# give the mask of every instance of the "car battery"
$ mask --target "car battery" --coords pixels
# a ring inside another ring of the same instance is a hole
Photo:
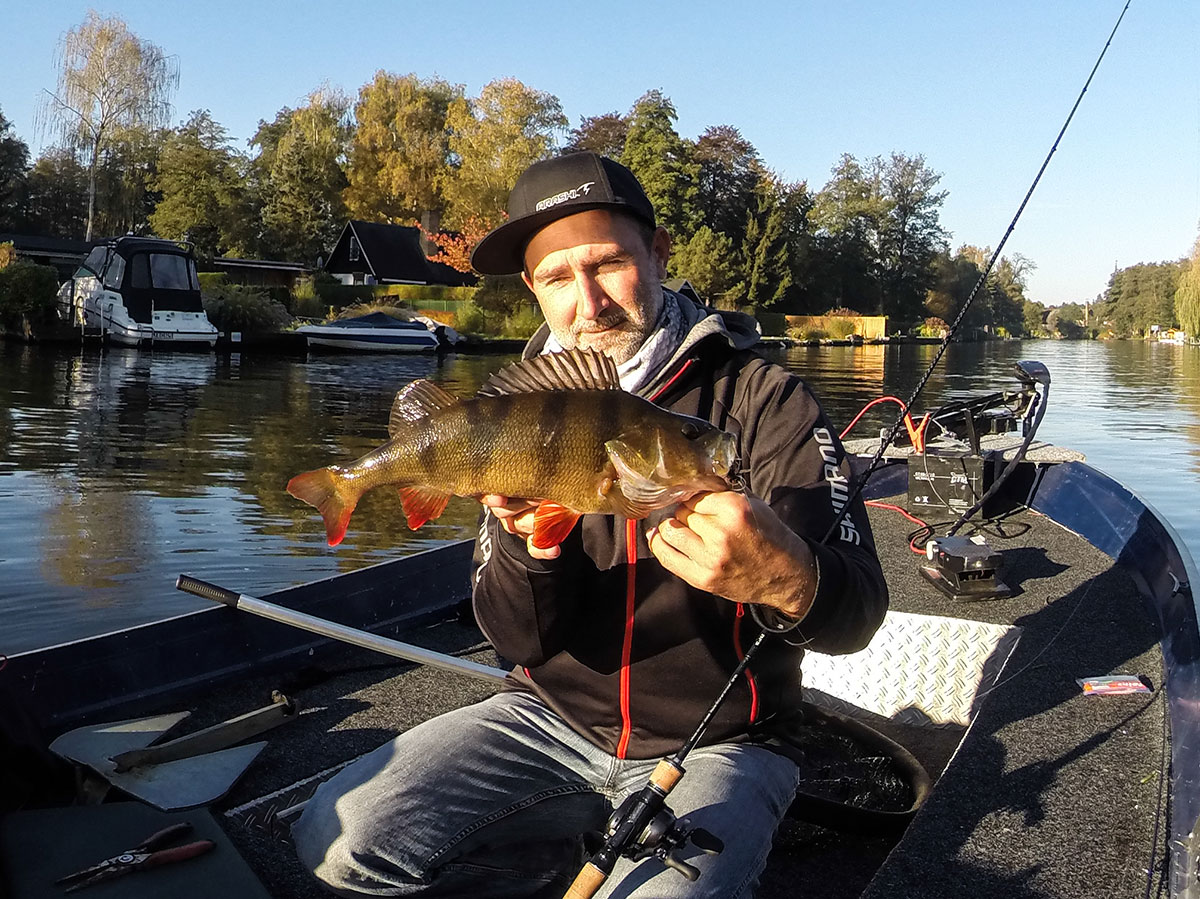
[[[928,521],[939,521],[957,517],[975,505],[993,483],[997,463],[989,451],[980,456],[970,452],[938,449],[910,455],[908,459],[908,510],[914,515]],[[984,518],[1000,513],[999,504],[991,500],[982,511]]]

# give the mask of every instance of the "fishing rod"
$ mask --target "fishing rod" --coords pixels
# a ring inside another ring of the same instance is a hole
[[[584,866],[563,899],[590,899],[611,873],[619,856],[639,861],[654,856],[694,881],[700,872],[674,858],[674,850],[689,840],[705,851],[720,852],[720,841],[700,829],[689,831],[679,826],[664,800],[685,773],[683,762],[698,742],[769,633],[800,632],[798,624],[788,627],[771,626],[761,618],[754,603],[750,605],[751,613],[760,630],[691,737],[671,757],[662,759],[641,791],[628,797],[611,817],[603,845]],[[1132,0],[1127,0],[1112,30],[1051,147],[1004,234],[943,339],[931,363],[915,387],[902,412],[885,435],[867,469],[819,543],[826,545],[837,529],[903,427],[905,412],[914,405],[962,324],[971,304],[985,283],[1048,166],[1106,54]],[[805,646],[811,641],[803,640],[798,645]]]

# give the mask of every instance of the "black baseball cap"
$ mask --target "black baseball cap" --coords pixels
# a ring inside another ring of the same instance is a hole
[[[507,207],[508,221],[494,229],[481,240],[472,253],[471,264],[481,274],[502,275],[520,273],[524,267],[524,250],[536,232],[557,219],[590,209],[607,208],[626,213],[655,228],[654,210],[641,185],[629,169],[611,159],[592,152],[578,152],[536,162],[522,173],[510,194]]]

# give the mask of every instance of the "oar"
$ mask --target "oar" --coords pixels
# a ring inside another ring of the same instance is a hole
[[[177,589],[224,604],[230,607],[347,643],[417,663],[447,670],[497,684],[506,680],[507,671],[380,636],[314,616],[299,612],[186,575],[180,575],[176,583]]]

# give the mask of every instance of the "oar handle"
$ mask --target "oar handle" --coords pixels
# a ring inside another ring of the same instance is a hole
[[[241,595],[233,591],[182,573],[177,579],[176,589],[235,608],[237,607]]]

